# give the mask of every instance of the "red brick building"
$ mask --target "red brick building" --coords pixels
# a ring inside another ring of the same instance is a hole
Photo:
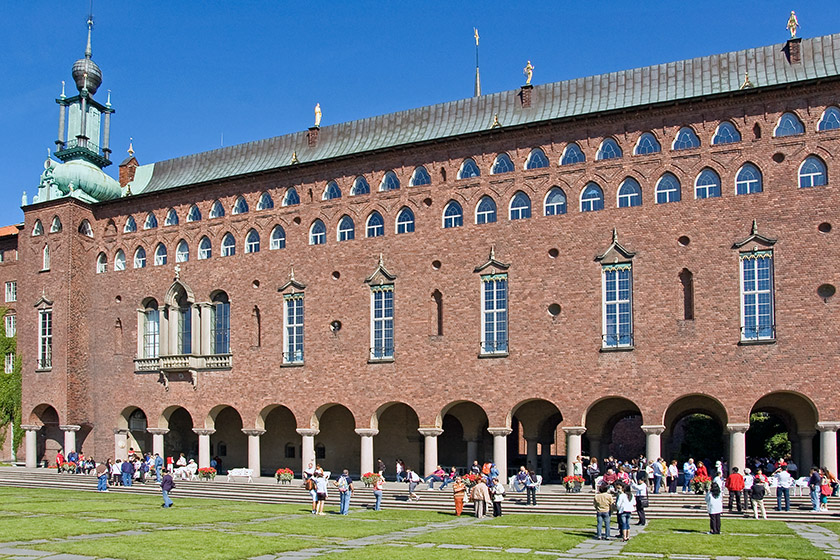
[[[613,438],[615,426],[629,417],[620,433],[644,439],[648,457],[680,455],[679,423],[697,412],[715,421],[731,465],[744,465],[745,436],[752,412],[769,412],[783,419],[802,465],[818,461],[835,470],[840,409],[830,387],[840,365],[835,234],[840,198],[832,179],[840,138],[840,34],[563,82],[532,86],[298,133],[140,166],[133,154],[119,166],[119,184],[100,171],[109,161],[107,128],[112,108],[92,100],[102,78],[89,53],[73,67],[79,96],[58,99],[61,111],[57,158],[47,162],[37,200],[26,206],[18,273],[19,350],[25,358],[23,396],[28,465],[61,446],[78,448],[100,459],[133,449],[196,455],[202,466],[218,455],[226,467],[249,466],[265,471],[319,461],[328,469],[372,470],[375,457],[430,467],[493,460],[502,467],[517,467],[519,437],[527,441],[526,461],[548,473],[553,455],[622,453]]]

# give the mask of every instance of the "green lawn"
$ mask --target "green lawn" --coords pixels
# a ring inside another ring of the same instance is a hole
[[[71,516],[52,516],[18,517],[4,517],[2,521],[3,528],[0,532],[0,542],[25,541],[48,538],[123,531],[130,528],[125,523],[117,522],[86,522],[75,519]]]
[[[536,530],[525,527],[500,527],[491,525],[478,524],[458,528],[435,531],[412,538],[410,542],[423,542],[427,543],[477,545],[493,547],[510,547],[543,550],[564,551],[572,548],[584,540],[592,538],[592,533],[581,531],[570,532],[554,529]]]
[[[370,546],[349,551],[331,553],[323,557],[329,560],[378,560],[382,559],[393,560],[525,560],[532,560],[539,557],[532,554],[511,553],[455,549],[403,547],[387,546]],[[552,558],[543,556],[540,558]]]
[[[536,527],[571,528],[580,529],[594,528],[596,522],[594,514],[590,516],[564,515],[530,514],[517,514],[513,515],[504,515],[498,518],[488,518],[481,522],[484,525],[490,525]]]

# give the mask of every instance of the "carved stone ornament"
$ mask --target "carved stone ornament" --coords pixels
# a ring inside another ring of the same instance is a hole
[[[757,250],[760,248],[767,248],[771,247],[776,243],[777,239],[768,237],[758,233],[757,225],[757,221],[753,219],[750,235],[744,239],[733,244],[732,249],[741,249],[744,251],[750,251]]]
[[[371,275],[365,279],[365,283],[372,285],[392,284],[397,276],[391,273],[385,268],[384,263],[383,255],[380,253],[377,266]]]
[[[491,246],[490,254],[487,261],[480,265],[474,268],[474,273],[480,273],[495,274],[499,272],[506,271],[510,268],[510,263],[504,263],[496,259],[495,252],[495,246]]]
[[[306,285],[295,278],[294,269],[292,265],[290,268],[289,280],[283,285],[278,288],[278,292],[284,292],[289,291],[289,293],[293,293],[305,290]]]
[[[604,264],[611,264],[631,262],[636,253],[629,250],[619,243],[616,229],[614,227],[612,234],[612,244],[601,254],[595,256],[595,261]]]

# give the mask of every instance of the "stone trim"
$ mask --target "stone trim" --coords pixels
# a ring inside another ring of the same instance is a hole
[[[568,436],[581,436],[586,432],[586,428],[583,426],[571,426],[567,427],[560,427]]]
[[[261,436],[266,433],[266,430],[262,429],[248,429],[242,428],[242,433],[249,437],[254,436]]]
[[[727,433],[731,434],[740,433],[745,433],[750,427],[750,423],[730,423],[725,426]]]
[[[379,429],[355,429],[355,433],[362,437],[373,437],[379,434]]]
[[[418,432],[425,437],[438,437],[445,431],[441,428],[418,428]]]
[[[303,437],[314,437],[320,433],[320,429],[308,428],[297,428],[296,432]]]
[[[505,427],[488,427],[487,430],[493,437],[500,436],[506,437],[512,433],[512,429]]]
[[[199,436],[209,436],[215,433],[216,431],[215,429],[201,428],[193,428],[193,432]]]

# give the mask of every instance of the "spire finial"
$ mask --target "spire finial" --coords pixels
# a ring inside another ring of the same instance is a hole
[[[745,70],[744,80],[739,89],[743,90],[749,88],[754,87],[751,81],[750,82],[749,74],[748,70]]]
[[[379,255],[379,259],[378,266],[384,268],[384,262],[383,253],[380,253]]]
[[[111,89],[107,90],[107,97],[106,106],[109,107],[111,106]]]
[[[290,273],[289,277],[291,282],[294,282],[295,280],[294,269],[293,265],[294,264],[290,265]]]
[[[133,144],[133,137],[130,137],[130,141],[128,150],[127,151],[130,157],[133,157],[135,152],[134,153]]]
[[[757,233],[757,221],[755,218],[752,223],[752,227],[751,232],[752,235],[756,235]]]
[[[61,93],[60,98],[64,99],[66,97],[65,92],[65,82],[63,79],[61,82]]]
[[[298,157],[297,159],[296,151],[293,151],[293,154],[291,160],[291,164],[298,164],[299,162]]]
[[[495,113],[493,118],[493,122],[491,126],[491,128],[499,128],[502,126],[499,120],[498,115],[499,114]]]
[[[613,243],[617,243],[618,242],[617,233],[617,229],[615,228],[613,228],[612,235],[612,241]]]
[[[479,34],[478,30],[474,26],[474,35],[476,47],[476,72],[475,79],[474,96],[477,97],[481,96],[480,74],[479,71]]]
[[[490,262],[491,261],[495,260],[495,245],[491,245],[491,249],[489,257]]]
[[[91,12],[89,15],[87,22],[88,28],[87,43],[85,51],[85,58],[90,59],[92,58],[92,54],[91,39],[93,23],[92,6],[92,1],[91,4]]]

